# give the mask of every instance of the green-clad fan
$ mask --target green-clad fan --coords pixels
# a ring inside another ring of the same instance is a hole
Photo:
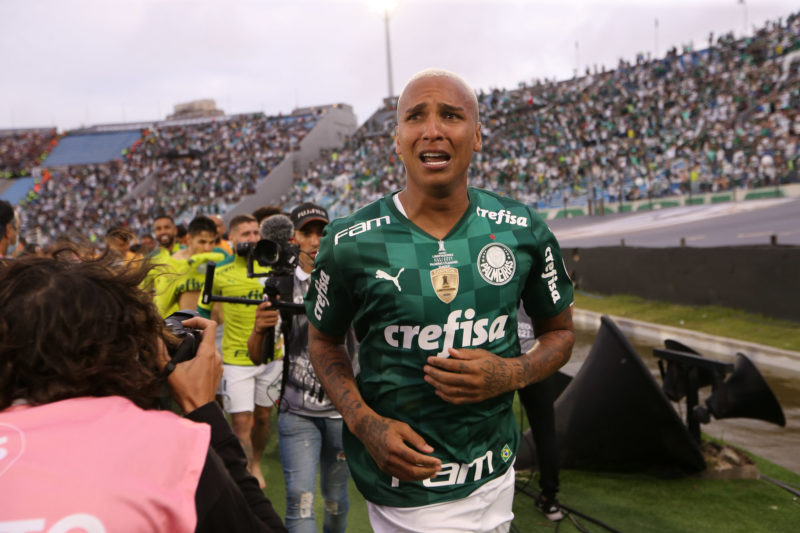
[[[375,531],[437,532],[450,531],[507,532],[511,526],[514,485],[513,463],[520,435],[512,414],[513,391],[551,375],[569,359],[574,341],[571,306],[574,294],[555,237],[539,216],[527,206],[487,191],[468,187],[467,179],[472,153],[482,148],[476,93],[458,76],[443,70],[426,70],[411,78],[399,98],[396,150],[406,167],[406,187],[326,227],[305,303],[310,324],[309,349],[316,373],[345,422],[344,445],[353,478],[367,500],[371,524]],[[517,330],[517,308],[520,300],[533,321],[537,341],[529,351],[521,353]],[[360,375],[355,379],[342,342],[352,322],[359,342]]]

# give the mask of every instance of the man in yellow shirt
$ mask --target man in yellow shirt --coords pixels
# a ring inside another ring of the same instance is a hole
[[[216,227],[210,219],[204,216],[199,216],[192,220],[189,226],[188,247],[180,250],[164,260],[154,280],[155,294],[155,302],[162,316],[168,316],[179,309],[194,309],[202,290],[205,278],[205,264],[210,260],[218,261],[224,259],[224,253],[212,253],[216,233]]]

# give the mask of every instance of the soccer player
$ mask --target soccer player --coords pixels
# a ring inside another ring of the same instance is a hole
[[[195,309],[205,280],[205,270],[202,265],[212,260],[217,262],[225,258],[224,253],[210,254],[216,245],[217,237],[217,225],[211,218],[204,216],[197,216],[189,223],[187,247],[173,254],[172,258],[180,263],[181,279],[175,291],[178,301],[178,309]]]
[[[159,247],[154,252],[152,259],[156,262],[161,259],[165,259],[178,251],[181,248],[177,242],[177,228],[172,217],[168,215],[161,215],[156,217],[153,222],[153,232]]]
[[[214,305],[214,317],[220,317],[224,322],[222,345],[223,365],[223,376],[219,390],[225,409],[231,416],[231,424],[245,451],[248,461],[248,468],[263,489],[265,482],[260,463],[270,432],[272,408],[279,393],[282,362],[276,360],[269,364],[255,365],[249,357],[247,343],[255,324],[255,310],[252,306],[236,303],[221,302]],[[263,278],[248,278],[246,257],[236,254],[228,261],[217,266],[214,278],[212,293],[219,296],[259,299],[263,296]],[[243,214],[232,218],[230,225],[230,237],[235,251],[241,243],[255,243],[260,239],[258,222],[251,215]],[[199,313],[206,318],[211,317],[211,308],[196,302]],[[268,270],[255,262],[254,269],[256,273],[264,273]],[[281,353],[276,349],[276,359]]]
[[[398,100],[396,149],[406,168],[406,187],[328,225],[320,247],[305,302],[309,321],[309,350],[316,373],[345,422],[344,449],[354,481],[366,499],[374,531],[464,531],[507,532],[511,526],[514,485],[513,462],[521,435],[512,414],[513,391],[551,375],[569,359],[574,339],[572,312],[573,291],[555,237],[540,217],[528,206],[490,192],[468,187],[468,171],[473,153],[482,149],[476,93],[458,76],[443,70],[425,70],[411,78]],[[522,353],[517,333],[517,307],[520,299],[532,319],[537,340],[529,351]],[[345,332],[352,322],[359,341],[359,379],[354,378],[344,345]]]

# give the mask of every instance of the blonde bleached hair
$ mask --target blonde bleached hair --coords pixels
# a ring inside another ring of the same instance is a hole
[[[403,88],[398,98],[398,102],[402,99],[407,89],[415,82],[424,79],[441,77],[450,79],[460,85],[470,97],[475,110],[476,121],[480,121],[479,112],[479,107],[477,95],[474,89],[459,75],[449,70],[438,68],[428,68],[414,74],[407,82]],[[398,107],[398,115],[400,111]]]

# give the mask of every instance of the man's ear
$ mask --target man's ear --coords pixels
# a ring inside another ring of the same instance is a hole
[[[475,137],[475,141],[473,147],[473,152],[480,152],[482,148],[481,122],[477,122],[476,125]]]

